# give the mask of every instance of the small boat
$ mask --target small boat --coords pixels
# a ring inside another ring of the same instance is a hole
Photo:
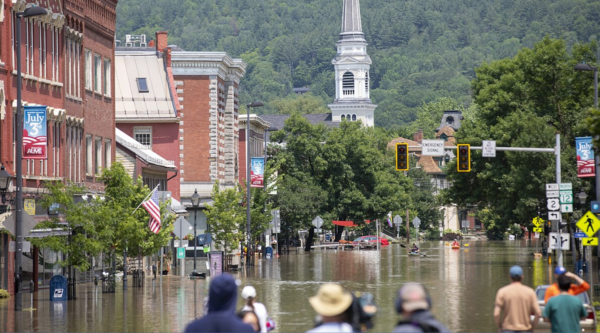
[[[420,256],[420,253],[418,252],[409,252],[408,255],[411,256]]]
[[[451,248],[454,250],[460,249],[460,246],[452,246]]]

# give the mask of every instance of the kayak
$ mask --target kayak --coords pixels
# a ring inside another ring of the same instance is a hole
[[[452,246],[452,249],[460,249],[460,246]]]
[[[413,252],[409,252],[408,255],[411,256],[419,256],[420,254],[421,253]]]

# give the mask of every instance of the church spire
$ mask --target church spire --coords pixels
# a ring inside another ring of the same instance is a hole
[[[341,34],[350,32],[354,33],[358,32],[362,32],[361,20],[360,9],[360,5],[359,0],[343,0],[343,10],[342,27]]]

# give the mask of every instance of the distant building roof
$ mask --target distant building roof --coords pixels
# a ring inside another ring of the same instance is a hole
[[[133,48],[117,48],[115,55],[115,109],[117,122],[130,120],[131,121],[148,120],[177,121],[177,115],[169,87],[167,74],[162,58],[159,58],[153,48]]]
[[[410,147],[417,147],[419,148],[409,148],[409,152],[421,152],[421,144],[415,141],[401,137],[400,137],[392,139],[388,144],[387,147],[388,149],[392,149],[395,147],[396,143],[408,143]]]
[[[432,156],[421,156],[418,161],[418,165],[422,167],[424,171],[428,174],[443,174],[442,170],[439,167],[437,163],[433,158]]]
[[[464,118],[461,111],[455,110],[446,110],[448,111],[444,111],[441,122],[440,127],[438,127],[435,131],[437,132],[444,127],[447,126],[451,127],[454,131],[458,131],[461,126],[461,122]]]
[[[310,88],[306,87],[301,87],[299,88],[293,88],[292,91],[297,94],[302,94],[306,93],[310,91]]]
[[[116,142],[124,147],[136,155],[140,159],[147,163],[170,169],[176,169],[174,161],[164,159],[164,158],[126,134],[119,129],[115,127],[115,132]]]

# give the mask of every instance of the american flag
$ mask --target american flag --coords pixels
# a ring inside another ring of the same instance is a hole
[[[158,186],[154,189],[150,198],[142,203],[142,205],[150,215],[149,226],[150,230],[155,233],[158,233],[161,227],[160,208],[158,204],[158,197],[157,192]]]

